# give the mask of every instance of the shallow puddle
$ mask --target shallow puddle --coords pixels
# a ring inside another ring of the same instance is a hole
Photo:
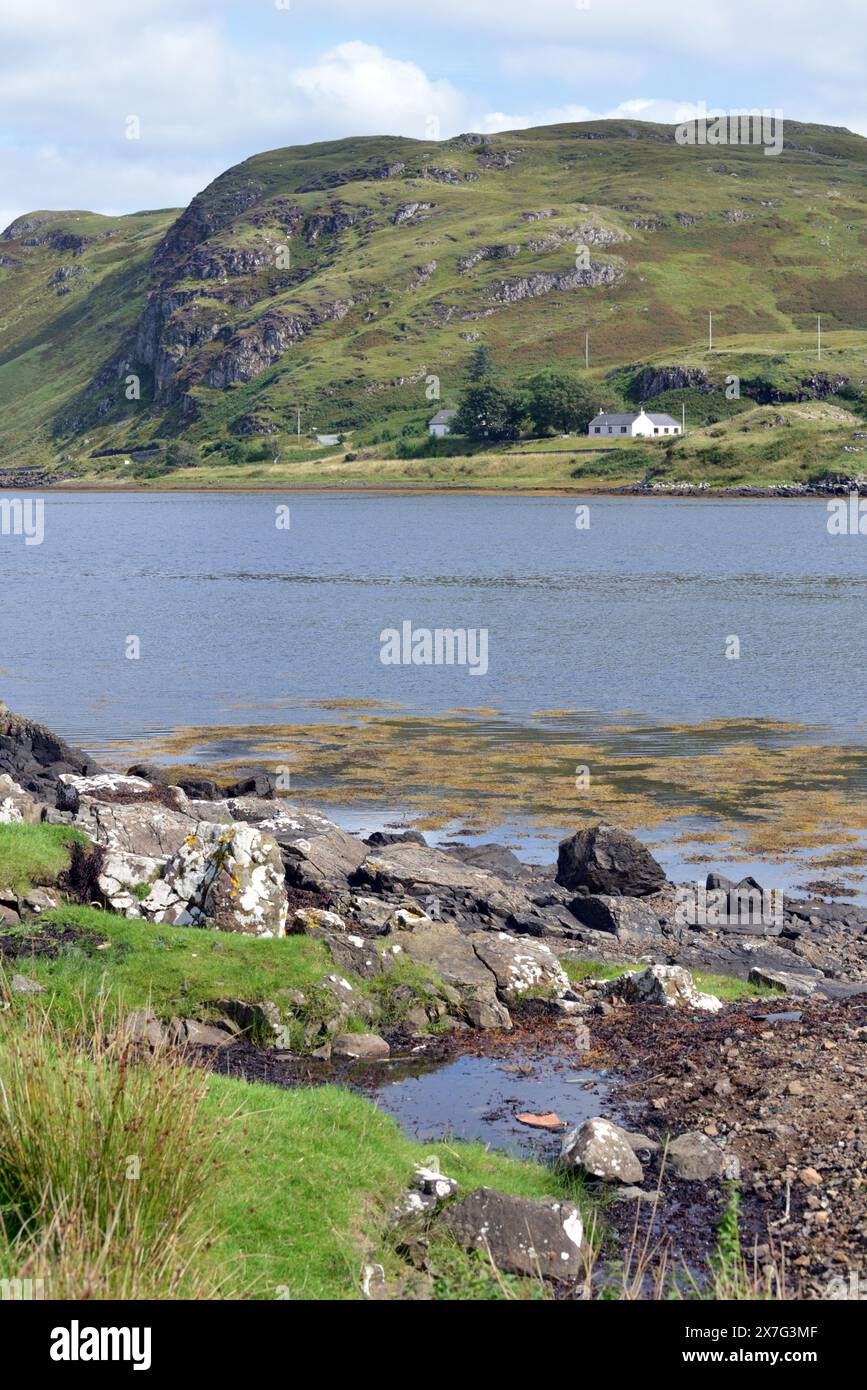
[[[395,1118],[407,1135],[422,1142],[451,1138],[483,1141],[492,1147],[518,1155],[546,1157],[558,1150],[562,1132],[601,1112],[610,1087],[607,1073],[576,1068],[563,1058],[516,1050],[505,1057],[464,1056],[441,1064],[387,1064],[376,1079],[366,1075],[362,1089],[383,1111]],[[547,1114],[554,1111],[565,1124],[562,1130],[537,1129],[515,1120],[518,1113]]]

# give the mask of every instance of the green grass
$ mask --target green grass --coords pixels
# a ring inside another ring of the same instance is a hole
[[[0,1268],[3,1277],[39,1277],[47,1299],[213,1297],[224,1283],[207,1251],[208,1203],[204,1196],[225,1158],[220,1127],[202,1120],[201,1105],[206,1086],[202,1075],[163,1054],[139,1065],[127,1046],[104,1042],[104,1026],[78,1040],[65,1033],[52,1015],[34,1008],[24,1028],[11,1012],[0,1016]]]
[[[284,1091],[213,1077],[204,1109],[220,1123],[242,1103],[242,1109],[230,1124],[233,1158],[231,1170],[209,1195],[216,1224],[226,1233],[215,1245],[215,1258],[237,1270],[239,1279],[265,1298],[358,1298],[363,1264],[375,1258],[392,1277],[404,1271],[383,1228],[383,1217],[412,1179],[413,1164],[438,1159],[441,1169],[460,1183],[461,1196],[482,1184],[524,1196],[581,1199],[576,1180],[541,1165],[492,1152],[480,1144],[446,1143],[421,1145],[404,1137],[394,1122],[361,1097],[343,1089],[328,1087]],[[502,1297],[499,1281],[474,1259],[441,1238],[430,1250],[441,1295],[448,1297]],[[521,1287],[513,1280],[506,1288],[514,1294]],[[532,1280],[525,1291],[532,1296]]]
[[[86,844],[86,837],[80,832],[64,826],[13,824],[0,827],[0,887],[9,887],[19,894],[25,894],[36,884],[53,884],[69,866],[70,856],[69,845],[76,840]]]
[[[301,1051],[317,1045],[322,1025],[335,1014],[334,994],[321,984],[325,975],[338,969],[325,943],[300,933],[280,939],[262,939],[189,927],[175,927],[126,918],[93,907],[67,905],[24,922],[16,932],[39,935],[47,926],[73,927],[85,935],[63,948],[54,959],[20,957],[17,967],[39,981],[50,994],[53,1013],[71,1027],[107,1011],[113,1018],[148,1006],[161,1018],[220,1016],[219,1000],[238,999],[253,1003],[269,1000],[277,1004],[290,1030],[291,1045]],[[366,1031],[397,1026],[412,1007],[436,1004],[442,984],[434,970],[400,959],[383,975],[364,980],[340,970],[359,998],[359,1012],[343,1020],[341,1031]],[[28,1008],[27,998],[18,996],[13,1006],[23,1013]],[[374,1007],[372,1018],[360,1011],[365,1001]]]
[[[333,1086],[283,1090],[200,1073],[160,1054],[138,1058],[120,1044],[104,1042],[107,1019],[99,1018],[95,1033],[67,1034],[54,1014],[37,1004],[24,1027],[10,1012],[0,1017],[0,1277],[17,1278],[39,1271],[49,1298],[250,1297],[265,1299],[349,1299],[361,1296],[363,1264],[376,1259],[393,1279],[408,1275],[385,1217],[412,1180],[414,1163],[435,1163],[460,1183],[461,1196],[483,1184],[530,1197],[583,1199],[577,1180],[540,1164],[489,1152],[482,1144],[415,1144],[365,1098]],[[537,1283],[504,1278],[442,1236],[430,1242],[436,1294],[445,1298],[538,1297]]]
[[[312,987],[335,965],[325,945],[304,935],[271,940],[191,928],[166,926],[123,917],[91,907],[65,906],[22,924],[21,932],[39,932],[47,925],[71,926],[88,935],[52,960],[37,958],[27,962],[27,971],[50,991],[56,1013],[70,1021],[80,1016],[83,1002],[87,1011],[109,1002],[112,1011],[120,1013],[149,1006],[160,1016],[206,1014],[217,999],[240,998],[253,1002],[271,998],[277,1001],[288,992]],[[99,949],[100,939],[110,944]]]

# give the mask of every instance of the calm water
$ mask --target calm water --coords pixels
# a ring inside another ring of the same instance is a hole
[[[594,500],[589,531],[575,529],[575,500],[546,497],[386,496],[346,494],[183,495],[49,494],[45,499],[45,543],[26,547],[22,538],[0,534],[0,696],[74,740],[98,745],[185,725],[286,722],[296,701],[366,698],[400,703],[410,712],[440,712],[454,706],[493,706],[518,720],[538,709],[566,708],[603,714],[629,710],[650,720],[696,721],[725,716],[761,716],[826,725],[826,736],[852,738],[862,720],[867,628],[867,537],[829,537],[824,502]],[[379,633],[407,621],[424,628],[487,628],[489,670],[478,677],[461,667],[382,665]],[[291,527],[278,530],[275,508],[290,505]],[[728,636],[740,638],[740,660],[723,656]],[[128,636],[141,640],[140,660],[125,657]]]
[[[513,1047],[506,1058],[465,1055],[444,1065],[381,1068],[379,1081],[364,1088],[381,1109],[398,1121],[405,1133],[424,1143],[450,1139],[477,1140],[521,1156],[552,1156],[559,1151],[563,1132],[530,1127],[514,1118],[520,1113],[555,1113],[566,1127],[575,1127],[601,1112],[610,1087],[605,1074],[582,1069],[555,1051],[545,1055]]]

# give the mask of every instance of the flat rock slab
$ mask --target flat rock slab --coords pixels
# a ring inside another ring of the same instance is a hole
[[[561,1280],[574,1280],[582,1272],[583,1223],[575,1203],[550,1199],[535,1200],[514,1196],[483,1187],[445,1208],[437,1219],[437,1226],[448,1231],[465,1249],[484,1251],[498,1270],[512,1274]]]
[[[569,988],[569,982],[557,958],[547,945],[534,939],[521,938],[502,932],[477,932],[469,938],[477,956],[495,977],[498,995],[507,1002],[515,1002],[532,993],[560,996]]]
[[[781,989],[789,995],[801,997],[809,996],[815,992],[821,979],[815,975],[809,975],[777,970],[767,970],[760,967],[753,967],[749,973],[749,981],[758,985]]]
[[[389,1044],[382,1038],[375,1034],[348,1033],[336,1035],[332,1040],[331,1048],[333,1057],[355,1060],[379,1060],[388,1058],[390,1054]]]
[[[412,843],[403,843],[386,847],[372,854],[368,853],[358,871],[358,877],[377,891],[399,893],[406,891],[425,896],[442,896],[460,901],[467,899],[495,915],[524,914],[531,910],[532,904],[526,892],[514,883],[505,881],[489,871],[466,863],[446,852]]]

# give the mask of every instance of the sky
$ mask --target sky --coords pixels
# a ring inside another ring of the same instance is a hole
[[[706,108],[780,110],[785,118],[844,126],[867,136],[867,27],[864,0],[528,0],[133,0],[0,0],[0,229],[26,211],[73,208],[112,213],[183,205],[223,170],[260,150],[360,134],[396,134],[422,139],[608,116],[675,122]]]

